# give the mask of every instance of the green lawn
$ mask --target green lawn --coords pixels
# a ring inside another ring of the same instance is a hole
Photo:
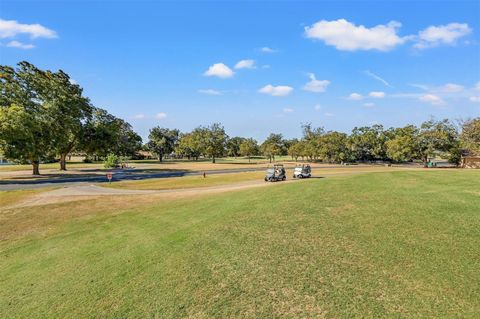
[[[123,189],[148,190],[154,190],[177,189],[197,187],[210,187],[252,181],[263,181],[265,174],[265,172],[256,171],[258,172],[231,173],[225,174],[207,174],[206,179],[201,175],[197,175],[181,177],[148,179],[136,181],[121,181],[110,184],[101,183],[99,186]]]
[[[60,214],[48,231],[19,233],[0,241],[0,318],[272,318],[350,318],[354,317],[415,318],[477,318],[480,310],[480,171],[462,170],[426,170],[368,174],[317,179],[196,198],[109,210],[104,202],[58,204],[35,209],[35,214]],[[34,214],[32,210],[0,213],[0,222],[6,224]],[[65,219],[76,207],[83,212],[80,216]]]

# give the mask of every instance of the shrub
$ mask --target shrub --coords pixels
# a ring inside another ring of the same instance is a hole
[[[104,163],[104,167],[107,168],[114,168],[118,167],[120,163],[120,159],[117,155],[113,154],[109,154],[105,160]]]

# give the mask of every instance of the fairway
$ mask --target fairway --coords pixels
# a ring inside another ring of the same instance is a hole
[[[2,233],[0,247],[0,317],[5,318],[125,318],[180,318],[248,318],[281,317],[294,318],[409,317],[474,318],[479,311],[480,285],[480,202],[479,171],[410,171],[330,177],[255,189],[169,201],[136,202],[134,197],[91,200],[1,211],[0,216]],[[21,196],[17,193],[8,200]]]

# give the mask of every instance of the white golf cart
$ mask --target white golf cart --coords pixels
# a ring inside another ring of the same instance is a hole
[[[311,169],[310,165],[306,164],[303,164],[300,166],[295,167],[293,175],[293,178],[310,178],[311,176]]]

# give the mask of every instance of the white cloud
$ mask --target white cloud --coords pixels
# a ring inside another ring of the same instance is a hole
[[[8,47],[18,48],[23,49],[32,49],[36,47],[32,44],[25,44],[21,42],[14,40],[9,42],[5,45]]]
[[[209,95],[221,95],[223,94],[219,91],[212,89],[200,89],[199,88],[198,93]]]
[[[455,45],[458,39],[471,33],[472,29],[467,24],[463,23],[450,23],[446,25],[434,26],[430,26],[423,30],[418,33],[417,42],[413,47],[420,49],[424,49],[438,46],[443,44],[446,45]]]
[[[429,103],[433,105],[444,105],[445,103],[445,101],[439,97],[435,95],[431,94],[426,94],[422,96],[418,99],[421,101]]]
[[[290,108],[284,108],[283,111],[285,113],[293,113],[294,111],[294,109]]]
[[[236,69],[240,69],[244,68],[249,69],[254,69],[256,68],[255,63],[255,61],[251,59],[247,59],[245,60],[241,60],[238,62],[237,63],[234,68]]]
[[[279,51],[274,49],[273,49],[269,47],[262,47],[260,50],[261,52],[266,53],[275,53]]]
[[[328,113],[324,113],[324,115],[328,117],[332,117],[336,115],[335,114],[327,112]]]
[[[375,103],[369,102],[365,103],[362,105],[365,107],[374,107],[375,105]]]
[[[455,93],[462,92],[464,89],[465,88],[461,85],[456,84],[452,83],[447,83],[447,84],[435,89],[435,91],[443,93]]]
[[[69,81],[71,84],[76,85],[79,83],[75,80],[71,78],[70,77]]]
[[[263,70],[264,69],[268,69],[272,67],[271,66],[267,64],[266,65],[262,65]]]
[[[220,78],[228,78],[233,77],[234,73],[228,66],[222,63],[218,63],[211,65],[208,70],[204,72],[204,76],[216,76]]]
[[[361,94],[355,93],[351,93],[347,99],[352,100],[362,100],[364,98]]]
[[[167,117],[167,114],[163,112],[159,112],[161,113],[157,113],[155,116],[156,119],[161,119],[159,120],[164,119]]]
[[[314,74],[310,72],[309,76],[310,80],[302,89],[307,91],[314,92],[325,92],[327,87],[330,83],[330,81],[326,80],[317,80]]]
[[[474,89],[475,90],[480,91],[480,81],[476,83]]]
[[[273,86],[269,84],[258,90],[259,93],[270,94],[268,95],[277,96],[286,96],[290,94],[293,90],[293,88],[289,86]]]
[[[387,81],[379,76],[368,70],[364,71],[366,75],[367,75],[379,81],[384,84],[384,85],[388,87],[393,87]]]
[[[388,51],[405,42],[407,38],[398,36],[397,31],[401,24],[395,21],[391,21],[386,25],[379,25],[369,28],[362,25],[358,26],[344,19],[341,19],[333,21],[321,20],[308,27],[305,27],[305,33],[306,37],[319,40],[323,40],[327,45],[335,46],[339,50],[351,51],[362,50],[371,50]]]
[[[317,111],[321,110],[322,106],[321,108],[321,105],[317,104],[318,105],[315,105],[314,109]]]
[[[377,91],[373,91],[369,93],[369,96],[373,98],[384,98],[386,94],[383,92]]]
[[[143,114],[137,114],[132,117],[135,119],[144,119],[146,116]]]
[[[480,96],[471,96],[470,99],[471,103],[472,102],[480,103]]]
[[[0,38],[13,38],[20,34],[26,34],[30,36],[30,38],[56,38],[57,34],[56,32],[43,26],[39,24],[21,24],[14,20],[6,20],[0,19]]]

